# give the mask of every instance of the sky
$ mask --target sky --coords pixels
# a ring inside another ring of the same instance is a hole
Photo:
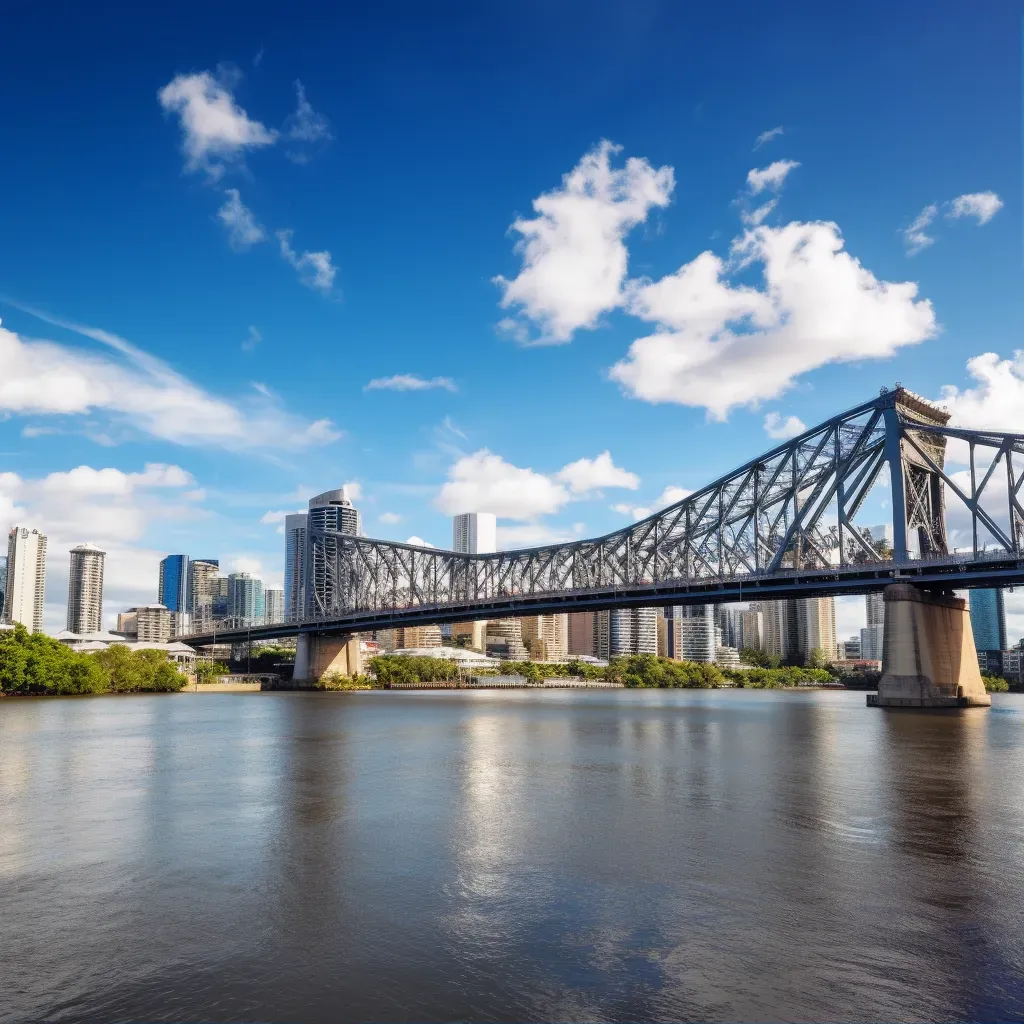
[[[581,3],[324,5],[299,1],[284,8],[242,3],[64,7],[59,15],[30,4],[8,14],[0,47],[0,112],[5,129],[0,235],[0,528],[19,522],[48,533],[47,628],[64,626],[69,547],[88,539],[107,549],[105,616],[156,598],[158,560],[169,551],[220,559],[225,570],[247,570],[282,585],[283,517],[326,488],[349,485],[369,536],[450,545],[452,513],[495,511],[504,548],[606,533],[703,485],[792,435],[901,382],[968,425],[1024,431],[1024,289],[1021,285],[1021,4],[786,4]],[[839,602],[840,636],[862,624],[862,599]],[[1009,595],[1011,639],[1024,635],[1024,601]]]

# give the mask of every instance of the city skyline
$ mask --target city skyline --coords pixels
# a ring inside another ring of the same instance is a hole
[[[737,65],[670,53],[668,40],[693,39],[685,10],[661,6],[637,20],[603,6],[588,19],[589,45],[578,48],[571,19],[555,18],[552,42],[536,39],[520,13],[489,11],[433,39],[429,59],[405,29],[394,43],[425,100],[413,118],[390,105],[393,77],[374,69],[369,91],[355,90],[336,53],[277,29],[262,61],[269,26],[261,13],[212,42],[142,30],[144,11],[126,15],[143,53],[112,80],[90,74],[93,60],[117,66],[116,42],[85,17],[74,24],[83,48],[58,59],[37,16],[24,12],[23,47],[2,70],[12,79],[44,73],[67,98],[58,110],[44,91],[10,89],[1,101],[11,132],[47,121],[54,129],[8,168],[20,202],[5,213],[5,239],[22,257],[8,262],[1,285],[0,367],[11,387],[0,390],[0,525],[33,524],[64,551],[88,536],[108,552],[105,588],[109,609],[150,602],[153,570],[165,552],[219,550],[224,570],[257,572],[268,586],[286,586],[280,529],[320,489],[344,481],[362,504],[367,535],[445,545],[453,513],[493,511],[502,548],[605,533],[748,460],[789,434],[900,380],[968,425],[1020,430],[1024,365],[1014,354],[1024,313],[1019,283],[1018,56],[1003,12],[987,7],[966,25],[951,11],[931,11],[930,34],[975,56],[952,64],[917,53],[860,75],[863,39],[852,11],[836,10],[829,72],[811,97],[803,86],[799,23],[760,11],[738,26],[717,10],[707,16],[745,57]],[[48,185],[71,137],[89,201]],[[441,156],[419,168],[412,190],[398,176],[409,139],[441,141]],[[63,623],[68,567],[53,564],[44,611],[48,629]],[[612,82],[598,103],[577,104],[562,81],[590,81],[593,61]],[[472,54],[496,33],[517,38],[517,60],[496,65]],[[343,52],[358,56],[384,15],[374,11],[344,34]],[[859,630],[863,607],[857,600],[836,602],[840,636]],[[894,34],[916,31],[910,10],[896,8],[885,21]],[[1011,636],[1024,633],[1021,598],[1007,598]],[[881,521],[886,497],[880,488],[864,507],[865,522]],[[885,101],[910,94],[917,115],[908,122]],[[780,64],[765,34],[795,59]],[[563,61],[549,62],[547,46],[564,44]]]

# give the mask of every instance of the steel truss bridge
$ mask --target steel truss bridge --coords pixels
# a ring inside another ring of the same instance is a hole
[[[868,592],[896,580],[945,589],[1024,584],[1024,435],[949,427],[949,413],[899,386],[808,430],[671,506],[625,528],[596,539],[485,554],[468,554],[314,530],[308,534],[306,614],[302,622],[239,628],[223,623],[180,639],[194,645],[279,638],[305,634],[334,635],[412,625],[626,607],[766,600]],[[857,518],[874,487],[888,485],[892,547],[867,531]]]

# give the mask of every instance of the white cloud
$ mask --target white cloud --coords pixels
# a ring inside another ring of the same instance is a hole
[[[907,255],[911,256],[934,244],[935,239],[927,233],[938,212],[937,204],[930,204],[923,209],[909,226],[903,230],[904,242],[907,249]]]
[[[140,543],[151,526],[159,520],[186,521],[204,517],[203,509],[188,504],[188,493],[180,490],[195,483],[190,473],[175,465],[152,463],[135,472],[84,465],[36,479],[24,479],[13,473],[0,473],[0,534],[16,523],[39,529],[48,536],[46,626],[50,629],[64,628],[70,548],[88,539],[105,550],[104,601],[108,621],[113,614],[132,605],[156,601],[159,563],[165,553]]]
[[[784,134],[784,129],[781,125],[765,131],[758,135],[753,148],[756,150],[776,138]]]
[[[774,410],[766,414],[763,425],[765,431],[771,439],[786,439],[797,436],[806,430],[806,426],[795,414],[784,418],[781,414]]]
[[[978,193],[964,194],[950,201],[947,217],[954,219],[965,217],[973,217],[980,226],[989,222],[1004,205],[999,196],[992,191]]]
[[[747,181],[751,195],[760,194],[766,187],[776,191],[781,187],[789,173],[800,166],[799,162],[788,160],[778,160],[761,169],[751,169],[747,175]]]
[[[282,258],[298,271],[300,281],[308,287],[326,294],[331,292],[336,274],[336,269],[331,262],[331,253],[327,251],[313,252],[305,251],[299,254],[292,248],[291,241],[294,232],[290,229],[277,231]]]
[[[390,512],[383,512],[378,517],[378,521],[387,525],[393,525],[402,521],[402,517],[396,513]]]
[[[660,325],[656,333],[633,342],[626,357],[609,371],[629,395],[652,402],[669,402],[706,408],[714,419],[724,419],[731,408],[777,397],[787,389],[798,375],[829,363],[888,357],[903,346],[916,344],[935,335],[938,329],[930,301],[917,299],[917,284],[880,281],[845,250],[838,226],[828,222],[793,222],[779,227],[760,226],[734,241],[730,266],[708,251],[659,282],[638,282],[630,289],[629,312]],[[759,263],[762,267],[763,289],[732,284],[727,276]]]
[[[1012,359],[1004,359],[995,353],[984,353],[969,359],[966,365],[967,372],[974,382],[973,386],[962,389],[954,385],[945,385],[938,402],[951,412],[953,425],[973,429],[986,429],[1020,433],[1024,424],[1024,350],[1016,350]]]
[[[778,203],[778,198],[774,198],[750,211],[741,211],[741,218],[746,225],[755,227],[761,224],[774,210]]]
[[[234,573],[248,573],[254,577],[262,578],[262,564],[261,560],[255,557],[246,555],[238,555],[227,559],[227,563],[228,571]]]
[[[158,99],[164,110],[178,114],[183,135],[183,147],[186,157],[186,168],[190,171],[204,171],[214,180],[222,175],[227,164],[239,161],[245,149],[271,145],[276,141],[277,133],[267,129],[261,122],[250,119],[247,114],[235,101],[228,77],[222,73],[218,80],[209,72],[178,75],[158,92]]]
[[[611,510],[637,521],[652,515],[654,511],[659,511],[674,505],[693,494],[692,490],[669,484],[662,492],[649,506],[643,505],[633,505],[629,503],[620,503],[610,506]]]
[[[342,488],[345,492],[348,499],[354,503],[359,501],[363,496],[362,487],[360,481],[347,481],[342,484]]]
[[[671,485],[666,487],[655,503],[657,508],[661,509],[675,504],[690,496],[694,492],[690,489]]]
[[[242,201],[238,189],[226,189],[225,194],[228,198],[218,211],[217,216],[227,231],[229,245],[237,251],[246,251],[256,244],[263,242],[266,238],[266,231],[258,222],[253,213]]]
[[[523,524],[497,526],[497,544],[499,550],[513,550],[566,542],[575,539],[574,532],[540,523],[525,523]]]
[[[485,448],[458,460],[449,470],[449,480],[443,485],[434,502],[439,510],[449,515],[475,511],[487,511],[504,518],[527,520],[556,511],[570,500],[569,492],[563,484],[531,469],[516,467]]]
[[[636,521],[646,518],[652,514],[652,509],[644,506],[633,506],[627,503],[621,503],[610,506],[611,510],[623,515],[631,518]]]
[[[431,544],[422,538],[416,535],[413,535],[406,539],[405,543],[414,546],[432,548],[436,547],[436,545]]]
[[[21,436],[25,438],[33,438],[43,436],[61,434],[60,428],[47,426],[36,426],[30,425],[24,427],[21,432]]]
[[[635,474],[614,465],[610,452],[606,450],[593,459],[582,458],[565,466],[556,476],[558,480],[566,484],[574,495],[583,495],[607,486],[635,490],[640,486],[640,478]]]
[[[596,327],[602,314],[620,305],[629,256],[623,239],[632,228],[645,221],[651,208],[667,206],[675,184],[671,167],[655,170],[645,159],[629,158],[624,168],[611,168],[610,157],[621,149],[604,140],[563,177],[561,187],[537,197],[533,203],[535,219],[518,218],[510,228],[522,237],[516,246],[524,267],[512,281],[500,276],[494,279],[502,290],[501,308],[514,308],[540,329],[539,343],[562,343],[570,341],[576,329]],[[523,322],[509,318],[503,321],[505,331],[526,339]]]
[[[261,332],[254,325],[249,325],[247,329],[247,337],[242,341],[240,346],[243,351],[252,351],[263,339]]]
[[[296,80],[294,84],[297,96],[297,110],[285,121],[284,134],[288,139],[299,142],[312,143],[320,141],[329,141],[332,137],[328,120],[313,109],[307,99],[302,81]]]
[[[44,340],[26,340],[0,326],[0,410],[20,415],[43,414],[82,416],[105,411],[122,430],[137,431],[178,444],[224,447],[235,451],[303,448],[335,441],[341,436],[328,419],[309,422],[286,412],[276,400],[264,398],[233,402],[206,392],[161,361],[121,338],[103,330],[63,321],[20,306],[44,320],[92,339],[117,353],[112,356]]]
[[[458,389],[452,378],[440,376],[427,379],[411,374],[397,374],[392,376],[372,379],[364,386],[364,390],[379,390],[416,391],[432,389],[442,389],[455,393]]]

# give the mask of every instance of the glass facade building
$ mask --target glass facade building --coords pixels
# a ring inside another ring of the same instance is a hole
[[[183,554],[167,555],[160,563],[159,572],[158,603],[167,608],[170,612],[179,613],[190,611],[189,558]]]
[[[1002,589],[977,589],[969,591],[969,603],[972,628],[976,649],[980,651],[1001,651],[1007,649],[1006,624],[1003,594]]]

